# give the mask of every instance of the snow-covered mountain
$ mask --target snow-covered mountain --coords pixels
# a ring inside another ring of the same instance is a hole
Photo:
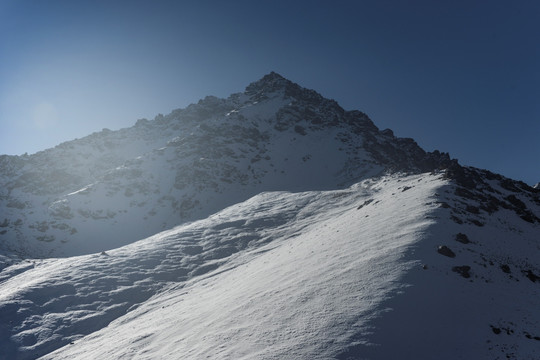
[[[540,190],[485,170],[461,166],[444,153],[423,151],[412,139],[395,138],[391,130],[380,131],[366,115],[358,111],[345,111],[335,102],[272,73],[226,99],[208,97],[196,104],[119,131],[105,130],[33,155],[0,157],[0,254],[3,263],[0,275],[0,359],[115,359],[204,358],[227,359],[387,359],[391,358],[440,359],[535,359],[540,357],[540,315],[538,305],[540,279]]]
[[[345,111],[334,101],[325,99],[316,92],[302,88],[273,72],[247,87],[244,93],[231,95],[228,99],[208,97],[196,104],[150,121],[142,119],[133,127],[116,131],[105,130],[30,156],[3,156],[0,160],[0,203],[1,215],[0,248],[21,256],[55,256],[84,254],[114,248],[154,234],[190,220],[203,218],[229,205],[243,201],[263,191],[284,190],[292,191],[339,188],[386,170],[431,170],[440,166],[447,167],[450,161],[447,154],[427,154],[410,139],[395,138],[390,130],[380,132],[366,115],[357,111]]]

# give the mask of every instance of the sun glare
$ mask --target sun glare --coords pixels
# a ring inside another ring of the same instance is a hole
[[[41,129],[48,129],[54,127],[58,124],[58,113],[54,105],[46,101],[42,101],[36,105],[33,110],[32,117],[34,127]]]

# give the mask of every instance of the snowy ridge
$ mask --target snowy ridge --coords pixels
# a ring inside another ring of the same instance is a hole
[[[396,138],[390,129],[381,131],[360,111],[345,111],[339,105],[272,72],[226,100],[209,96],[197,103],[117,131],[105,130],[30,156],[0,156],[0,359],[154,359],[158,358],[283,359],[397,359],[539,359],[540,317],[537,304],[540,282],[540,189],[484,170],[461,166],[446,153],[424,151],[411,139]]]
[[[124,245],[188,221],[203,218],[225,207],[245,200],[261,192],[279,190],[294,191],[332,189],[341,188],[388,170],[418,172],[447,167],[452,162],[447,154],[425,152],[411,139],[396,139],[390,131],[379,131],[366,115],[358,111],[345,111],[335,101],[326,99],[314,91],[302,88],[277,74],[272,73],[247,87],[245,92],[222,99],[210,96],[184,109],[179,109],[166,116],[158,115],[152,122],[141,118],[134,127],[115,131],[105,130],[30,156],[0,158],[0,189],[0,249],[16,258],[76,255],[102,251]]]
[[[194,358],[209,355],[236,358],[245,355],[279,358],[287,354],[318,354],[325,331],[341,332],[345,326],[366,327],[357,318],[372,312],[397,284],[398,276],[414,264],[399,261],[407,247],[417,241],[422,232],[432,221],[425,216],[437,206],[435,202],[429,207],[417,206],[429,198],[443,181],[416,177],[402,184],[424,181],[427,187],[406,193],[399,202],[390,202],[391,191],[401,185],[396,179],[384,179],[379,182],[367,181],[347,190],[299,193],[264,193],[201,221],[189,224],[117,250],[75,258],[42,260],[21,274],[11,277],[2,284],[2,318],[9,318],[16,333],[12,336],[11,355],[18,349],[20,358],[31,358],[72,342],[86,344],[81,335],[97,330],[115,318],[122,317],[131,306],[149,299],[149,308],[141,307],[125,319],[116,323],[121,326],[132,321],[148,321],[137,314],[145,314],[161,322],[163,315],[152,314],[162,308],[188,318],[169,322],[174,328],[180,323],[191,339],[168,351]],[[130,349],[114,343],[115,350],[103,348],[103,344],[97,345],[98,358],[131,357],[137,353],[113,353]],[[223,354],[216,353],[216,343],[229,337],[240,347],[226,347]],[[284,331],[299,332],[292,344],[278,342],[273,336],[285,336]],[[392,212],[383,210],[383,206],[399,209],[406,203],[407,208],[388,225]],[[242,331],[235,330],[228,335],[224,334],[234,322],[249,319]],[[342,348],[350,340],[343,338],[342,343],[321,353],[321,359]],[[217,326],[216,333],[207,333],[208,342],[198,346],[200,333]],[[229,294],[221,306],[215,303],[217,294]],[[84,358],[95,357],[84,348],[78,353]],[[265,316],[281,306],[283,311],[264,320]],[[303,321],[286,322],[288,316],[303,317]],[[253,344],[240,345],[249,338],[246,333],[252,333]],[[320,335],[301,333],[309,327]],[[152,348],[162,348],[160,341],[152,341]],[[113,330],[112,323],[107,329],[117,333],[124,330]],[[303,329],[281,329],[301,325]],[[67,345],[66,350],[75,349],[74,345]],[[381,187],[388,180],[393,185]],[[263,347],[264,341],[275,345]],[[251,304],[244,309],[242,301]],[[50,358],[63,358],[58,353]],[[396,240],[389,246],[389,237]],[[245,309],[255,314],[243,314]],[[326,319],[319,316],[326,311]],[[124,341],[134,340],[128,335]],[[156,310],[151,304],[160,304]],[[133,334],[137,340],[142,334]],[[153,353],[149,358],[161,356]],[[361,206],[371,201],[373,205]]]
[[[535,305],[539,290],[535,276],[540,273],[538,259],[530,256],[538,251],[538,229],[512,212],[499,212],[487,218],[485,226],[456,222],[452,217],[464,203],[452,194],[458,188],[439,174],[406,176],[399,175],[366,180],[344,190],[293,193],[267,192],[208,217],[104,254],[26,262],[3,270],[9,277],[0,284],[2,331],[4,358],[32,359],[58,349],[43,359],[110,358],[236,358],[275,359],[291,356],[304,359],[382,359],[398,357],[405,351],[416,358],[465,359],[536,358],[540,320]],[[451,250],[453,257],[441,250],[442,245]]]

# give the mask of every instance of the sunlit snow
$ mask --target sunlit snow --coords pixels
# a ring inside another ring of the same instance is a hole
[[[272,73],[226,99],[211,97],[153,120],[140,119],[132,128],[96,133],[31,156],[0,156],[0,359],[374,359],[538,359],[540,335],[539,291],[540,277],[540,202],[538,190],[488,171],[461,166],[446,153],[423,151],[413,140],[395,137],[390,129],[380,131],[366,115],[358,111],[345,111],[335,102]]]

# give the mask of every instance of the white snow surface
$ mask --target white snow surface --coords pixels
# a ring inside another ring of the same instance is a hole
[[[452,185],[439,174],[395,175],[369,179],[342,190],[297,192],[266,192],[207,217],[105,253],[57,259],[29,260],[7,267],[0,274],[0,359],[405,359],[539,359],[539,340],[538,284],[527,279],[523,270],[540,268],[538,257],[538,229],[509,212],[500,211],[485,219],[485,226],[450,221],[450,210],[440,204],[448,201],[453,207]],[[454,259],[437,253],[437,246],[446,244],[457,254]],[[471,266],[471,278],[465,278],[450,269],[464,265]],[[455,241],[456,233],[466,233],[472,242],[464,244]],[[510,267],[510,274],[500,269],[503,263]]]

